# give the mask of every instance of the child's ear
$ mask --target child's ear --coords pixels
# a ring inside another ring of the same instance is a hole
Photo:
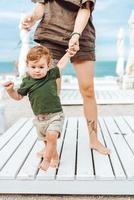
[[[48,63],[48,68],[51,68],[52,64],[52,60],[49,60]]]

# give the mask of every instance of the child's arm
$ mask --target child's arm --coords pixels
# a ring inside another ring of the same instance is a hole
[[[57,64],[57,66],[59,69],[61,76],[62,74],[63,69],[66,67],[66,66],[70,58],[71,57],[75,55],[76,51],[75,50],[67,49],[67,53],[61,58]],[[57,92],[59,96],[61,89],[61,78],[59,78],[56,80],[57,86]]]
[[[68,52],[61,58],[57,64],[57,66],[59,69],[61,76],[62,74],[63,69],[66,67],[66,66],[71,56],[71,52],[66,51]],[[61,78],[57,78],[59,79],[56,79],[57,87],[57,93],[59,96],[61,89]]]
[[[30,29],[36,22],[37,21],[42,18],[44,14],[45,4],[39,3],[37,3],[36,6],[30,15],[26,16],[22,22],[21,26],[22,26],[23,29],[27,29],[30,30]]]
[[[57,78],[59,79],[56,79],[57,89],[57,94],[60,95],[61,87],[61,78]]]
[[[15,90],[14,90],[13,86],[14,88],[14,83],[10,81],[7,82],[2,85],[5,87],[5,88],[10,97],[16,100],[20,100],[24,97],[22,96]]]
[[[60,72],[64,71],[63,70],[66,66],[71,56],[68,52],[59,60],[59,62],[57,64],[58,69],[59,67]]]

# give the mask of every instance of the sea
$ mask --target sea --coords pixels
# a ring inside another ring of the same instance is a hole
[[[116,76],[116,61],[96,61],[95,68],[95,77],[99,77],[112,76]],[[15,62],[13,61],[8,62],[10,61],[6,62],[0,62],[0,73],[1,75],[6,74],[13,74],[17,73],[16,67],[15,66]],[[73,67],[71,63],[68,63],[67,67],[65,69],[63,74],[66,75],[71,75],[75,77],[76,76],[75,71],[73,68]],[[83,67],[84,69],[84,66]]]

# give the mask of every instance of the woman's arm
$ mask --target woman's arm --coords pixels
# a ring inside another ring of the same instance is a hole
[[[75,22],[74,29],[73,31],[72,36],[69,42],[69,50],[72,46],[76,49],[74,50],[79,50],[79,40],[80,36],[82,33],[87,24],[90,17],[90,12],[91,14],[90,8],[90,4],[91,4],[89,0],[87,3],[86,1],[86,5],[85,8],[80,8],[77,15]]]
[[[42,18],[44,14],[45,4],[39,3],[37,3],[35,8],[33,9],[32,13],[24,18],[24,21],[23,19],[21,26],[22,24],[22,28],[26,29],[30,29],[36,22],[37,21]]]
[[[37,3],[36,6],[32,12],[32,15],[35,21],[36,20],[37,21],[42,18],[44,14],[45,4],[41,3]]]
[[[84,8],[80,8],[79,10],[76,18],[73,32],[75,33],[76,32],[81,34],[86,26],[88,22],[90,15],[90,1],[89,1],[87,2],[86,3],[86,7]]]

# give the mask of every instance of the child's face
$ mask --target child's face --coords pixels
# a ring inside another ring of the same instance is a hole
[[[28,68],[28,73],[31,77],[35,79],[39,79],[45,77],[49,69],[46,58],[45,57],[44,55],[39,61],[28,61],[28,65],[27,70]]]

